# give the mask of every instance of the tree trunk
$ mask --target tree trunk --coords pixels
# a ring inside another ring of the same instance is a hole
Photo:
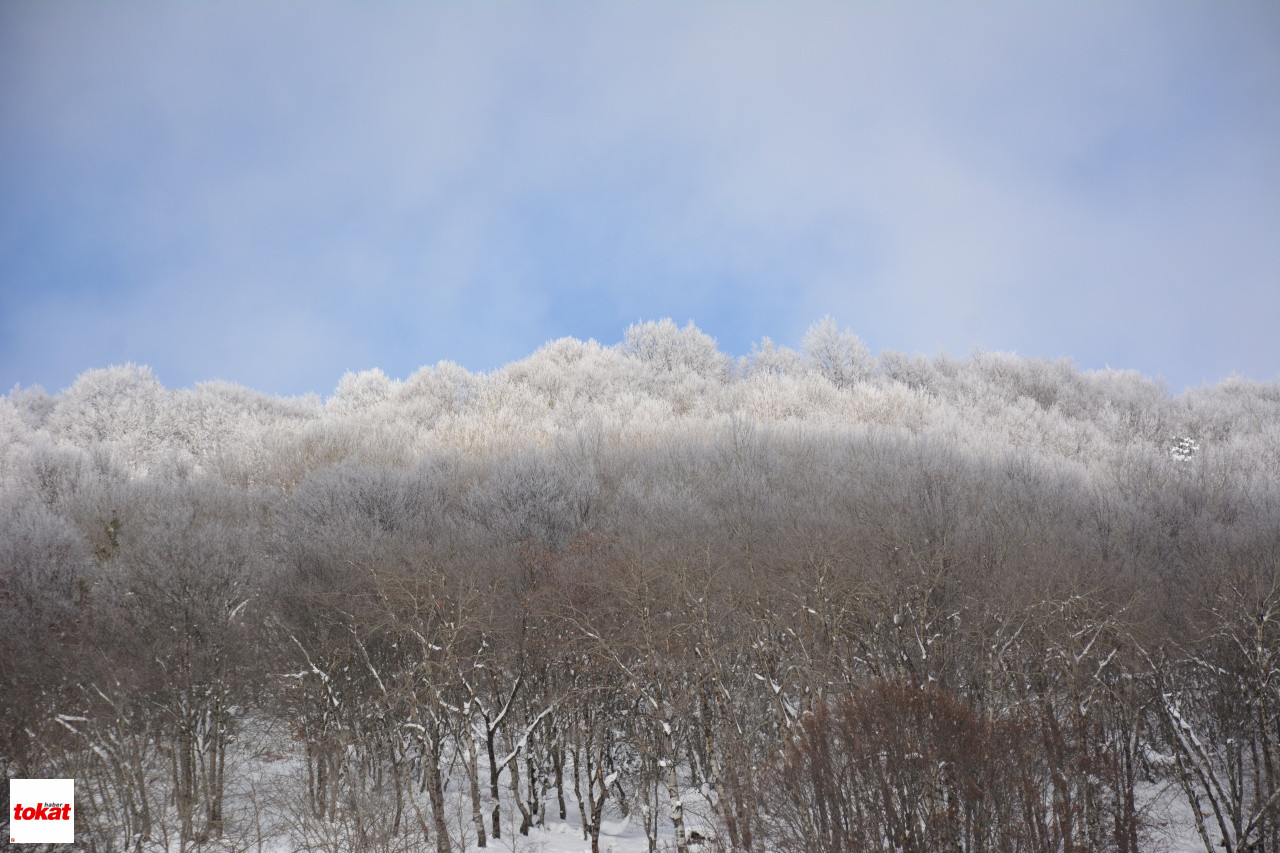
[[[425,757],[426,761],[427,784],[432,812],[433,826],[436,837],[436,853],[452,853],[451,842],[447,826],[443,788],[440,767],[440,746],[438,736],[430,739]]]
[[[485,718],[486,744],[490,770],[490,792],[493,800],[492,815],[492,837],[496,839],[501,838],[501,818],[499,778],[499,770],[496,759],[495,740],[495,731],[486,714]]]
[[[678,785],[678,779],[674,761],[669,759],[666,763],[666,781],[671,812],[671,818],[675,832],[677,853],[688,853],[688,846],[683,818],[683,804]],[[674,756],[677,752],[677,747],[672,736],[668,736],[669,755]]]
[[[520,788],[519,756],[509,762],[510,774],[510,785],[515,803],[521,815],[521,821],[519,832],[521,836],[527,836],[531,825],[531,817],[530,812],[523,800]]]
[[[559,742],[552,747],[551,757],[552,757],[559,816],[562,821],[567,819],[567,812],[564,791],[564,771],[565,749],[563,742]]]
[[[477,847],[485,849],[487,842],[478,781],[478,756],[473,729],[468,721],[466,725],[467,729],[466,737],[468,761],[467,766],[468,779],[473,808],[473,821],[477,835]]]

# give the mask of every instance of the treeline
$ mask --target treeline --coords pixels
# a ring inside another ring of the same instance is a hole
[[[1208,850],[1280,850],[1280,385],[1233,380],[1173,397],[1148,378],[992,353],[957,359],[871,353],[828,321],[813,327],[801,353],[764,342],[736,363],[697,329],[664,322],[634,325],[616,348],[565,339],[488,376],[443,364],[396,383],[377,371],[345,376],[331,399],[276,399],[221,382],[168,391],[143,367],[89,372],[59,396],[18,389],[0,402],[0,755],[8,777],[75,777],[81,845],[90,850],[219,849],[282,833],[300,850],[457,850],[576,813],[595,850],[606,814],[618,811],[688,852],[687,802],[705,805],[721,849],[751,851],[1132,851],[1161,849],[1152,792],[1172,784]],[[288,784],[264,785],[250,751],[293,768]]]

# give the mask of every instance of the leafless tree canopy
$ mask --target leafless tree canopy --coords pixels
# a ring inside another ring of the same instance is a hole
[[[696,327],[665,322],[634,325],[616,348],[566,338],[487,376],[444,362],[397,382],[377,370],[344,376],[331,398],[278,399],[222,382],[173,391],[135,365],[90,371],[58,396],[21,388],[0,399],[0,759],[9,777],[76,777],[79,831],[85,850],[193,849],[285,832],[298,850],[458,850],[577,813],[584,838],[598,849],[605,813],[618,810],[685,853],[698,842],[687,808],[699,802],[720,849],[750,851],[1134,851],[1162,849],[1152,792],[1173,791],[1208,851],[1280,851],[1280,385],[1231,380],[1174,396],[1144,376],[985,352],[963,359],[871,353],[828,320],[811,329],[801,353],[764,341],[737,363]],[[248,768],[254,757],[295,767],[287,799]]]

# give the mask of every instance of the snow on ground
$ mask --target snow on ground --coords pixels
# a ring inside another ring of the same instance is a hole
[[[584,839],[576,804],[567,803],[567,816],[563,822],[556,816],[549,817],[546,826],[531,829],[528,837],[519,836],[513,829],[500,839],[490,839],[486,850],[520,853],[588,853],[591,849],[590,841]],[[616,803],[607,805],[600,835],[600,850],[604,853],[648,853],[649,847],[643,828],[638,821],[622,817]],[[689,791],[684,795],[686,826],[686,832],[710,835],[709,824],[705,811],[706,801],[697,792]],[[676,849],[674,832],[669,819],[664,818],[659,825],[658,852],[667,853]],[[467,853],[477,853],[480,849],[473,844],[466,848]],[[692,850],[703,849],[695,845]]]
[[[490,839],[485,850],[518,853],[588,853],[591,849],[590,842],[583,839],[581,826],[576,819],[576,815],[570,815],[569,819],[563,822],[556,818],[551,819],[547,826],[531,829],[528,838],[508,833],[501,839]],[[600,838],[600,850],[604,853],[647,853],[648,847],[643,830],[626,820],[604,822]],[[670,836],[660,842],[660,850],[675,850],[674,837]],[[469,853],[481,850],[474,843],[466,848]]]
[[[317,850],[344,853],[350,848],[350,826],[332,826],[313,820],[304,806],[306,770],[298,748],[274,726],[246,727],[232,750],[228,778],[237,780],[227,794],[228,836],[219,844],[203,844],[201,850],[241,853],[310,853]],[[476,846],[470,798],[464,795],[464,777],[456,768],[447,785],[451,831],[458,853],[590,853],[590,841],[583,838],[582,826],[571,786],[566,791],[566,819],[559,819],[553,791],[549,797],[546,825],[533,827],[527,836],[518,835],[519,817],[504,776],[501,799],[502,837],[489,839],[486,848]],[[1162,853],[1203,853],[1204,846],[1195,829],[1190,808],[1178,787],[1170,784],[1144,784],[1137,793],[1157,828],[1151,832],[1145,849]],[[630,818],[623,816],[618,803],[611,800],[605,807],[599,849],[604,853],[650,853],[638,803],[633,806]],[[695,789],[684,793],[686,832],[712,836],[708,800]],[[666,807],[666,792],[659,790],[662,805],[656,850],[666,853],[676,851],[674,832]],[[368,848],[393,853],[435,850],[434,843],[422,844],[421,836],[410,831],[388,845]],[[180,850],[178,839],[158,837],[146,849],[151,853]],[[428,805],[423,795],[419,806],[426,815]],[[485,797],[486,818],[492,803]],[[695,843],[693,851],[708,849]]]
[[[1140,800],[1149,804],[1150,814],[1154,823],[1162,828],[1153,830],[1149,849],[1163,853],[1205,853],[1204,844],[1196,830],[1191,808],[1182,791],[1175,783],[1158,785],[1141,784],[1135,792]],[[1210,833],[1215,842],[1221,841],[1217,833]]]
[[[307,772],[297,744],[282,736],[278,726],[262,720],[258,726],[245,726],[229,755],[228,779],[236,780],[228,791],[226,810],[231,829],[221,845],[206,845],[200,849],[244,853],[309,853],[313,851],[345,852],[350,828],[325,826],[311,818],[301,806]],[[483,850],[499,853],[590,853],[590,840],[584,840],[581,820],[570,782],[566,777],[566,819],[559,819],[553,790],[549,793],[546,825],[531,828],[528,836],[519,835],[520,814],[513,801],[504,773],[501,793],[502,837],[488,838],[486,848],[477,847],[469,797],[464,795],[465,777],[456,766],[446,785],[454,850],[472,853]],[[606,803],[598,847],[604,853],[650,853],[637,803],[630,818],[624,817],[616,800]],[[712,836],[708,800],[697,790],[684,792],[686,832]],[[657,852],[670,853],[676,849],[674,831],[666,811],[667,791],[660,789],[661,817],[659,821]],[[410,832],[385,849],[392,851],[434,851],[434,843],[421,844],[421,836]],[[179,850],[179,842],[156,839],[155,851]],[[486,831],[492,801],[485,796]],[[422,794],[419,807],[429,815],[427,798]],[[692,844],[693,852],[705,848]]]

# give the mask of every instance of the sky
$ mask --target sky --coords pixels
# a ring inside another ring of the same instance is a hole
[[[149,365],[170,388],[221,378],[274,394],[331,393],[344,371],[377,367],[399,379],[441,359],[491,371],[565,335],[615,344],[630,323],[666,317],[695,323],[736,356],[764,337],[798,347],[809,324],[828,314],[873,349],[963,356],[977,348],[1072,360],[1082,369],[1129,368],[1163,378],[1173,393],[1235,374],[1260,381],[1280,378],[1280,4],[1248,2],[828,3],[512,3],[0,3],[0,394],[18,385],[62,390],[85,370],[130,362]]]

